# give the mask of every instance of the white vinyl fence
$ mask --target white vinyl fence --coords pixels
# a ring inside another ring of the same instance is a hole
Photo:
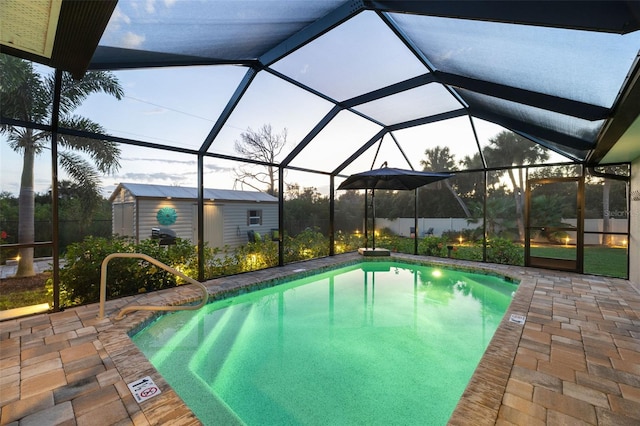
[[[482,227],[482,221],[475,223],[468,223],[465,218],[418,218],[418,228],[417,233],[419,237],[423,237],[428,233],[437,236],[441,236],[443,232],[452,231],[460,231],[464,229],[473,229]],[[414,226],[414,218],[399,218],[392,220],[381,218],[375,218],[376,229],[388,228],[397,235],[409,237],[411,230]]]
[[[470,223],[464,218],[418,218],[418,236],[422,237],[428,234],[436,236],[441,236],[443,232],[452,231],[461,231],[465,229],[474,229],[482,227],[482,219],[477,223]],[[397,235],[402,236],[409,237],[414,224],[414,218],[399,218],[392,220],[381,218],[376,218],[376,229],[380,229],[387,228]],[[626,233],[628,229],[627,228],[628,219],[611,218],[609,232]],[[603,219],[585,219],[585,232],[602,232],[603,228]],[[585,245],[595,245],[602,244],[603,235],[599,234],[591,234],[585,233]],[[616,234],[613,238],[615,245],[627,245],[626,236]],[[578,221],[575,219],[562,219],[563,223],[575,226]],[[575,244],[575,235],[572,235],[573,242]],[[569,232],[570,236],[575,233]]]

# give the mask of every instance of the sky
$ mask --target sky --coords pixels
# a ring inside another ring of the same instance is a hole
[[[121,101],[101,93],[89,97],[75,112],[102,125],[109,135],[198,150],[246,72],[242,66],[200,66],[138,70],[114,71],[126,94]],[[341,100],[425,73],[426,69],[373,13],[365,12],[273,65],[274,69]],[[287,145],[277,161],[282,160],[334,106],[329,102],[264,71],[260,71],[209,150],[226,155],[237,155],[233,145],[247,129],[258,129],[265,124],[271,124],[274,133],[287,132]],[[109,196],[120,182],[152,183],[195,187],[197,182],[195,156],[125,145],[121,145],[121,167],[112,175],[102,177],[102,195]],[[380,130],[380,126],[348,111],[341,111],[293,162],[292,166],[332,171]],[[449,146],[457,161],[478,151],[470,120],[467,116],[394,132],[414,168],[419,169],[426,148]],[[130,1],[119,3],[100,45],[145,49],[154,47],[153,25],[135,27],[134,22],[154,23],[181,6],[182,1]],[[460,104],[441,86],[430,85],[357,107],[360,111],[380,120],[394,120],[386,124],[419,118],[415,111],[428,111],[428,115],[460,108]],[[346,175],[378,167],[385,161],[392,167],[409,168],[391,135],[387,136],[343,171]],[[237,164],[229,161],[205,158],[205,186],[211,188],[252,190],[251,186],[238,183],[234,174]],[[22,158],[10,150],[6,141],[0,139],[0,190],[18,194]],[[285,178],[286,183],[316,188],[325,195],[329,189],[328,176],[290,171]],[[46,192],[50,186],[51,166],[48,151],[37,159],[35,182],[36,192]],[[475,130],[482,146],[503,128],[474,118]],[[148,32],[136,32],[136,28],[148,28]],[[553,155],[551,161],[562,160],[561,156]],[[255,186],[266,189],[262,184],[251,182]],[[348,37],[356,31],[361,37]],[[53,72],[45,67],[38,67],[45,72]],[[61,170],[59,179],[67,177]],[[166,49],[172,49],[170,39]],[[317,52],[332,52],[322,56]]]

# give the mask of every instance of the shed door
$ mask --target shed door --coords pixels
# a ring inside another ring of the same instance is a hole
[[[134,227],[134,203],[121,203],[113,205],[113,234],[121,236],[135,236]]]
[[[204,240],[208,245],[210,247],[221,247],[224,245],[223,232],[223,223],[222,208],[216,205],[206,204],[204,207]],[[198,241],[197,222],[197,204],[194,207],[194,213],[193,217],[194,229],[193,241]]]

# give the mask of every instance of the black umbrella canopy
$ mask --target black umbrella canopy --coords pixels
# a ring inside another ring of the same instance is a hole
[[[439,173],[423,171],[416,171],[396,168],[382,167],[383,168],[358,173],[350,176],[338,186],[338,190],[357,189],[372,189],[395,190],[412,190],[427,184],[452,177],[454,174],[446,173]]]
[[[384,166],[381,168],[359,173],[350,176],[338,186],[338,190],[359,189],[372,189],[373,221],[373,242],[372,246],[375,251],[375,203],[373,203],[374,190],[378,189],[387,190],[413,190],[424,185],[448,178],[453,176],[453,174],[447,173],[440,173],[392,168]],[[417,239],[415,249],[417,255]],[[366,216],[366,206],[365,208],[365,218]],[[365,235],[366,233],[366,223],[365,225]]]

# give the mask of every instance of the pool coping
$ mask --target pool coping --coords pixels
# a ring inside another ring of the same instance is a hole
[[[364,258],[355,252],[206,281],[211,300],[274,285],[281,280],[364,261],[395,260],[413,263],[439,265],[509,277],[521,281],[514,297],[450,419],[449,424],[495,424],[498,420],[515,423],[544,422],[550,419],[579,419],[587,423],[599,424],[601,419],[630,420],[635,412],[640,413],[640,292],[630,281],[527,268],[393,253],[391,257],[382,259]],[[181,286],[176,288],[109,301],[106,306],[107,319],[97,320],[98,304],[88,305],[61,312],[7,321],[0,323],[0,350],[2,394],[0,424],[55,413],[60,418],[74,418],[77,424],[94,424],[98,417],[115,424],[116,417],[124,424],[201,424],[195,416],[128,337],[158,316],[154,312],[138,311],[117,322],[111,319],[124,306],[132,303],[168,305],[196,302],[201,295],[195,286]],[[599,323],[556,315],[548,312],[548,301],[594,302],[606,306],[602,333],[598,332]],[[582,340],[589,340],[583,351],[584,365],[572,365],[573,381],[562,372],[549,370],[555,353],[568,353],[575,349],[576,329],[584,329]],[[136,402],[125,384],[150,376],[162,391],[159,395],[140,403]],[[599,340],[616,342],[617,353],[609,353],[610,349],[590,350]],[[605,394],[602,384],[586,382],[585,375],[606,376],[608,389]],[[549,392],[555,393],[563,404],[557,406],[542,397],[549,397]],[[510,321],[511,314],[527,317],[525,324]],[[102,398],[109,401],[105,409],[94,403]],[[613,304],[616,300],[623,310],[616,316]],[[580,293],[577,297],[569,292],[572,288]],[[624,297],[614,294],[619,288]],[[582,415],[575,406],[588,413]]]

